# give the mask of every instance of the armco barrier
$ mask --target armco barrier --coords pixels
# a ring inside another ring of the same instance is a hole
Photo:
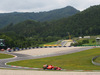
[[[8,50],[8,52],[11,52],[13,50]]]
[[[79,47],[100,47],[100,45],[79,45],[81,46],[76,46]]]
[[[42,48],[44,47],[39,47]]]
[[[26,50],[28,49],[26,48],[25,48]]]
[[[44,46],[42,47],[30,47],[26,48],[28,47],[22,48],[18,48],[12,49],[9,51],[7,52],[11,52],[23,50],[33,49],[44,48],[55,48],[60,47],[58,48],[63,47],[75,47],[73,46]],[[79,46],[74,46],[77,47]]]
[[[99,66],[100,66],[100,63],[95,62],[94,60],[95,60],[99,57],[100,57],[100,55],[93,58],[92,59],[92,64]]]
[[[13,51],[16,51],[16,49],[13,49]]]
[[[34,47],[31,48],[34,49]]]

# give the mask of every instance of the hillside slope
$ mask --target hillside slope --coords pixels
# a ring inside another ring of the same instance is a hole
[[[68,35],[68,33],[69,33],[74,36],[78,36],[82,35],[80,36],[87,35],[96,35],[100,34],[100,5],[96,6],[93,6],[75,15],[68,18],[65,18],[58,20],[50,22],[40,22],[29,20],[23,22],[15,25],[16,26],[12,26],[10,25],[3,29],[2,31],[13,31],[19,34],[26,36],[32,36],[36,35],[44,37],[51,36],[57,36],[64,37]]]
[[[62,18],[66,17],[64,18],[66,18],[75,14],[79,12],[80,11],[70,6],[67,6],[67,7],[59,9],[52,10],[52,11],[45,12],[33,13],[35,12],[30,13],[32,12],[22,13],[17,12],[11,13],[6,13],[0,14],[0,28],[1,28],[11,23],[15,24],[23,21],[31,19],[31,20],[42,21],[47,21],[56,20]]]
[[[6,43],[7,46],[8,44],[8,47],[30,47],[34,46],[35,47],[40,45],[41,44],[49,42],[56,41],[60,39],[61,39],[65,38],[64,39],[68,38],[68,32],[71,36],[71,37],[75,36],[92,35],[100,35],[100,5],[96,5],[98,6],[93,6],[79,13],[68,18],[64,18],[62,19],[49,22],[40,22],[31,20],[27,20],[20,23],[13,25],[14,24],[10,24],[1,30],[0,31],[0,39],[5,39]]]

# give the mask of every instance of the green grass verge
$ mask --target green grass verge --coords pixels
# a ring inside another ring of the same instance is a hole
[[[6,54],[4,54],[0,53],[0,59],[12,58],[14,57],[14,56]]]
[[[43,65],[46,64],[51,64],[55,66],[62,67],[63,69],[72,70],[100,70],[100,66],[96,66],[91,63],[92,58],[98,55],[100,55],[100,48],[95,48],[97,49],[92,49],[88,50],[75,53],[64,55],[60,56],[50,57],[38,59],[25,60],[14,62],[8,63],[8,65],[25,66],[24,67],[42,68]]]
[[[100,57],[99,57],[94,60],[94,61],[98,63],[100,63]]]

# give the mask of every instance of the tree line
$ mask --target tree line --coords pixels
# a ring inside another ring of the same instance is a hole
[[[17,46],[23,46],[21,47],[30,46],[38,46],[40,44],[48,42],[55,41],[59,39],[68,38],[68,34],[69,32],[72,37],[78,36],[82,35],[80,36],[89,35],[100,35],[100,20],[99,22],[100,14],[100,5],[96,5],[98,6],[93,6],[79,13],[68,18],[64,18],[59,20],[50,21],[42,22],[31,20],[27,20],[23,22],[16,24],[10,23],[12,24],[10,24],[4,28],[0,30],[1,34],[2,33],[1,37],[8,36],[4,38],[9,37],[8,38],[10,45],[12,40],[12,45]],[[24,41],[22,42],[19,41]],[[14,37],[15,36],[17,37]]]

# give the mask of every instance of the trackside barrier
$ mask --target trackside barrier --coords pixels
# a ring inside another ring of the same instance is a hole
[[[34,49],[34,47],[31,48]]]
[[[26,48],[28,47],[22,48],[17,48],[19,47],[9,50],[11,51],[7,51],[10,52],[22,50],[32,49],[43,48],[51,48],[64,47],[89,47],[93,46],[95,48],[96,47],[100,47],[100,45],[81,45],[79,46],[49,46],[37,47],[30,47]]]
[[[38,47],[41,48],[43,47]]]
[[[79,47],[100,47],[100,45],[79,45],[81,46],[76,46]]]
[[[76,46],[44,46],[42,47],[30,47],[26,48],[28,47],[24,48],[18,48],[18,47],[10,50],[7,52],[11,52],[23,50],[33,49],[44,48],[51,48],[64,47],[78,47]]]
[[[26,49],[31,49],[31,47],[30,47]]]
[[[13,51],[16,51],[16,49],[13,49]]]
[[[13,50],[8,50],[8,52],[11,52]]]
[[[28,49],[26,48],[25,48],[26,50]]]
[[[21,50],[24,50],[24,48],[21,48]]]
[[[92,64],[99,66],[100,66],[100,63],[95,62],[95,60],[99,57],[100,57],[100,55],[93,58],[92,59]]]

